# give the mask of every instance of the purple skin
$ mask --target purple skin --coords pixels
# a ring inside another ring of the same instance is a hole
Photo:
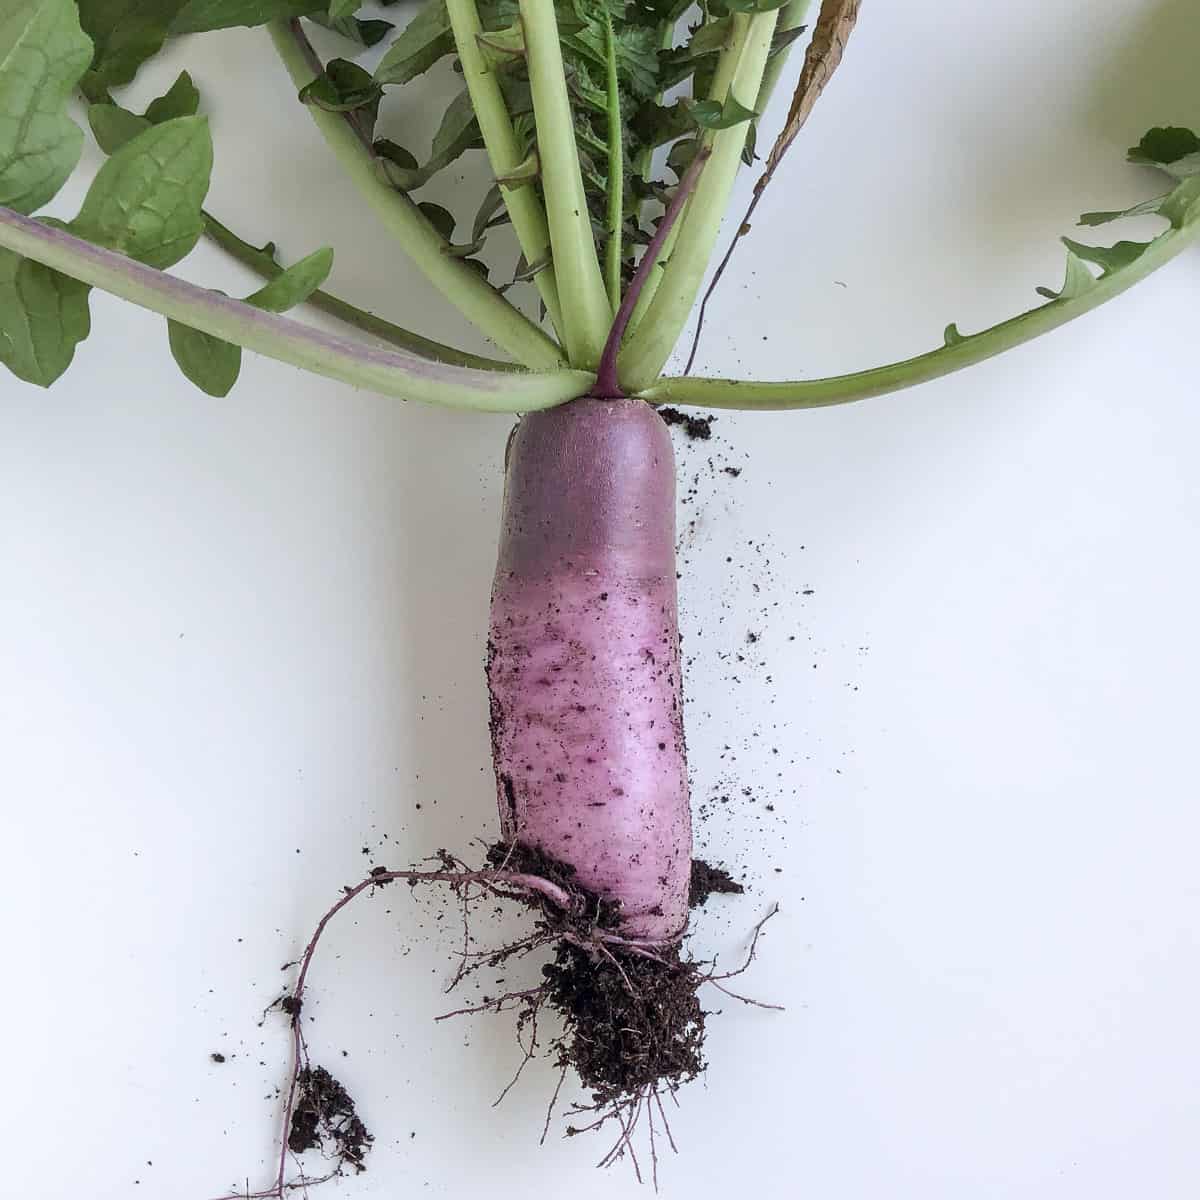
[[[654,409],[641,400],[586,398],[523,418],[510,441],[499,555],[492,596],[488,667],[494,758],[502,834],[572,865],[583,887],[622,904],[621,935],[662,944],[678,941],[686,924],[692,841],[685,755],[676,596],[674,458],[668,430]]]

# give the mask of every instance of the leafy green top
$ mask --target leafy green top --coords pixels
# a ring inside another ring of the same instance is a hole
[[[606,237],[605,216],[610,194],[614,134],[621,164],[622,264],[626,279],[632,274],[636,248],[650,240],[641,220],[643,202],[662,199],[666,183],[653,177],[652,154],[658,147],[676,142],[669,164],[679,176],[696,152],[702,131],[750,121],[757,114],[741,105],[725,106],[707,99],[682,98],[664,105],[663,93],[693,78],[695,95],[706,98],[720,52],[730,44],[733,11],[763,11],[782,6],[783,0],[718,0],[710,4],[682,47],[672,48],[675,31],[691,0],[555,0],[559,37],[573,110],[579,159],[597,242]],[[372,137],[382,88],[409,84],[438,62],[457,53],[445,0],[427,0],[395,39],[372,76],[347,60],[334,60],[304,99],[336,111],[353,110]],[[517,0],[480,0],[477,6],[484,33],[479,41],[499,80],[506,105],[529,166],[526,176],[502,180],[510,186],[528,183],[538,188],[535,125]],[[416,190],[467,150],[483,145],[466,86],[448,107],[434,140],[432,155],[424,164],[392,138],[376,139],[376,148],[390,164],[390,178],[400,190]],[[498,192],[479,197],[471,245],[490,224],[505,221]],[[618,103],[615,123],[607,80],[610,53],[615,61]],[[784,49],[801,31],[797,27],[776,38],[775,52]],[[519,267],[517,279],[526,278],[538,263]]]
[[[160,275],[188,253],[212,222],[203,211],[213,149],[197,91],[186,71],[139,115],[110,97],[171,34],[308,15],[363,47],[391,33],[388,22],[359,20],[351,0],[133,0],[0,0],[0,360],[22,379],[47,386],[63,372],[89,329],[88,293],[95,284],[167,315],[171,348],[188,378],[215,396],[228,392],[240,366],[239,340],[287,361],[321,370],[332,353],[338,364],[325,372],[403,394],[406,379],[423,398],[510,410],[559,402],[580,393],[580,373],[547,371],[510,385],[517,378],[349,347],[273,316],[313,296],[330,271],[332,253],[322,249],[283,271],[269,252],[272,282],[238,302]],[[754,111],[714,84],[744,15],[779,8],[779,0],[711,0],[681,46],[671,44],[685,5],[679,0],[555,0],[556,21],[584,190],[596,239],[619,251],[607,287],[614,298],[647,236],[639,218],[643,200],[664,196],[651,171],[652,151],[671,142],[667,165],[680,175],[710,131],[733,130],[746,155],[753,153]],[[472,257],[502,213],[503,191],[543,188],[518,0],[481,0],[479,46],[496,79],[522,160],[481,198],[468,241],[454,246],[455,216],[431,204],[414,205],[406,198],[480,139],[479,125],[466,88],[450,103],[425,163],[375,129],[382,89],[407,85],[456,49],[445,0],[428,0],[394,41],[373,75],[347,58],[331,61],[304,90],[302,99],[348,123],[371,185],[406,207],[405,228],[416,229],[432,256]],[[1154,240],[1096,247],[1066,238],[1067,266],[1062,287],[1040,289],[1046,305],[968,337],[950,325],[943,348],[903,363],[812,384],[740,385],[735,399],[728,381],[682,381],[677,396],[736,406],[803,406],[858,398],[965,365],[1064,322],[1115,294],[1172,256],[1200,232],[1200,137],[1185,128],[1152,129],[1130,153],[1130,161],[1162,168],[1176,179],[1171,191],[1124,211],[1085,213],[1083,226],[1153,213],[1169,226]],[[93,134],[108,158],[72,222],[28,218],[55,195],[79,160],[82,134],[65,109],[75,86],[85,91]],[[381,323],[326,295],[339,315],[374,331]],[[690,79],[693,98],[664,103],[664,93]],[[514,312],[470,271],[458,272],[497,304]],[[770,50],[779,54],[798,32],[789,27],[776,34]],[[397,330],[421,353],[437,353],[437,345]],[[517,278],[533,278],[546,264],[538,260],[518,267]]]

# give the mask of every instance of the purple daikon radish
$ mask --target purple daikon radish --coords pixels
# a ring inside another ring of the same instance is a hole
[[[619,932],[628,939],[677,943],[686,923],[692,843],[684,744],[676,596],[674,458],[668,430],[654,409],[640,400],[583,399],[523,418],[510,443],[498,560],[492,597],[488,664],[493,748],[502,830],[505,841],[534,848],[574,868],[580,886],[620,905]]]

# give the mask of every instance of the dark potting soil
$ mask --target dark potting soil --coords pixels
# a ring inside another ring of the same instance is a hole
[[[671,407],[660,407],[657,411],[664,422],[670,426],[682,426],[684,432],[689,439],[706,441],[712,438],[712,423],[716,418],[709,416],[694,416]]]
[[[692,863],[689,890],[689,909],[703,906],[711,894],[743,894],[745,889],[742,884],[738,882],[723,868],[715,867],[700,859],[694,859]]]
[[[299,1072],[291,1125],[288,1134],[288,1147],[294,1153],[299,1154],[311,1149],[320,1149],[332,1157],[339,1168],[349,1167],[359,1173],[365,1170],[365,1157],[373,1138],[356,1112],[355,1104],[342,1084],[324,1068],[306,1066]]]
[[[538,849],[520,844],[499,843],[488,849],[488,864],[547,877],[578,899],[575,913],[564,913],[541,899],[531,901],[542,913],[541,925],[550,936],[559,933],[553,960],[543,967],[544,1001],[562,1017],[563,1034],[553,1043],[559,1067],[571,1067],[598,1107],[637,1097],[660,1086],[672,1089],[692,1079],[704,1069],[705,1014],[696,995],[704,979],[697,965],[683,959],[677,946],[656,947],[651,955],[633,952],[612,941],[598,942],[594,933],[619,927],[620,907],[616,902],[596,896],[579,885],[575,869]],[[743,889],[725,871],[700,863],[705,897],[713,891],[739,892]]]
[[[700,977],[695,965],[681,960],[677,949],[661,950],[654,959],[613,948],[609,957],[592,954],[569,942],[560,941],[553,961],[542,968],[550,1005],[561,1015],[565,1030],[557,1045],[559,1067],[572,1067],[598,1107],[645,1094],[663,1086],[671,1089],[696,1077],[705,1067],[702,1051],[705,1034],[705,1016],[697,994]]]

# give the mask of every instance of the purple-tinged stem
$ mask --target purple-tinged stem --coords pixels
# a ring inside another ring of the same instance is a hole
[[[66,275],[217,338],[323,376],[399,398],[483,411],[528,412],[564,402],[585,393],[591,377],[583,373],[564,370],[533,372],[495,372],[441,363],[322,331],[288,317],[269,313],[140,263],[124,255],[93,244],[66,231],[0,206],[0,245]]]
[[[617,373],[617,357],[626,330],[642,291],[670,233],[698,180],[711,151],[706,148],[697,154],[681,179],[671,200],[650,241],[618,309],[603,350],[592,395],[601,398],[621,398],[625,395],[620,386]]]

